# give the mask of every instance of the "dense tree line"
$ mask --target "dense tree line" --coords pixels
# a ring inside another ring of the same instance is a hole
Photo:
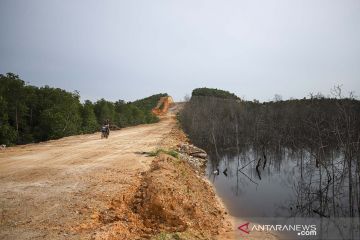
[[[159,98],[168,94],[159,94],[143,99],[132,102],[126,102],[122,100],[111,102],[104,99],[94,102],[87,100],[83,103],[80,102],[80,94],[76,91],[71,93],[58,88],[52,88],[48,86],[38,88],[34,86],[28,85],[16,75],[12,73],[0,74],[0,143],[8,145],[15,144],[24,144],[34,142],[45,141],[51,139],[57,139],[66,136],[85,133],[92,133],[98,130],[105,120],[109,120],[112,127],[118,128],[145,123],[150,123],[157,122],[158,118],[151,113],[151,109],[155,106]]]
[[[179,117],[183,128],[193,142],[217,156],[227,149],[231,149],[238,154],[251,148],[258,152],[261,157],[272,153],[280,153],[284,151],[305,152],[311,156],[310,167],[317,170],[320,180],[317,188],[310,182],[303,190],[310,196],[314,196],[311,200],[317,206],[316,210],[321,216],[330,211],[335,217],[338,213],[334,199],[340,198],[335,186],[347,186],[347,209],[343,216],[360,216],[360,101],[351,96],[343,98],[340,87],[333,88],[331,99],[320,95],[313,95],[309,98],[282,101],[278,96],[275,101],[262,103],[256,101],[246,101],[208,96],[192,96],[185,106]],[[306,165],[301,158],[301,178]],[[340,159],[334,160],[334,150],[341,155]],[[328,192],[332,185],[332,194]],[[333,207],[329,211],[329,206]]]
[[[215,97],[225,99],[232,99],[239,100],[240,98],[234,94],[227,91],[222,90],[218,89],[210,88],[203,87],[205,88],[197,88],[192,91],[192,96],[195,97]]]

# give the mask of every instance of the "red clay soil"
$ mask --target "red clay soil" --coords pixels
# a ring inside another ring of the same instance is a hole
[[[93,224],[106,225],[94,235],[94,239],[211,239],[216,239],[218,235],[230,230],[230,222],[225,217],[226,213],[217,200],[214,192],[209,184],[196,174],[194,170],[187,162],[177,159],[165,154],[162,154],[154,160],[149,171],[144,174],[141,179],[140,184],[134,191],[111,202],[107,210],[97,215]]]
[[[170,107],[174,104],[174,102],[171,96],[167,96],[165,97],[161,97],[156,107],[152,109],[152,111],[155,115],[159,116],[161,115],[165,115],[168,111]]]

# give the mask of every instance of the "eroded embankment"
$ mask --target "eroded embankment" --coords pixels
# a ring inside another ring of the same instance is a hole
[[[107,210],[102,212],[95,216],[103,225],[93,236],[96,239],[215,239],[220,234],[230,230],[230,223],[227,218],[227,213],[218,200],[212,187],[201,175],[201,169],[195,164],[190,164],[188,160],[190,159],[194,162],[194,158],[183,152],[177,158],[161,152],[153,161],[149,170],[143,173],[135,187],[125,195],[111,201]],[[177,149],[184,148],[184,144],[188,145],[183,133],[178,128],[174,128],[168,138],[163,141],[162,145],[168,149]]]

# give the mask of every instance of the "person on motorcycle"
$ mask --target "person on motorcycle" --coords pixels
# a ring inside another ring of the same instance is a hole
[[[108,138],[110,131],[110,127],[109,120],[106,120],[103,125],[101,129],[102,135],[102,137]]]

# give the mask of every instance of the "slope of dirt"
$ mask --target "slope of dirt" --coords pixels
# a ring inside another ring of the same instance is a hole
[[[216,198],[215,194],[210,185],[197,175],[187,162],[177,159],[165,154],[162,154],[154,160],[149,171],[145,173],[138,188],[134,192],[131,197],[125,197],[112,202],[107,210],[99,215],[99,219],[110,223],[96,233],[95,239],[163,239],[166,237],[170,239],[215,239],[219,233],[223,233],[230,230],[230,222],[225,219],[225,211],[219,204]]]
[[[165,97],[161,97],[156,107],[152,109],[152,113],[159,116],[167,113],[169,108],[174,104],[174,102],[171,96],[167,96]]]
[[[217,201],[213,190],[186,162],[164,155],[157,157],[148,157],[142,153],[162,148],[167,149],[176,148],[178,144],[186,139],[177,129],[174,115],[163,116],[159,123],[132,127],[110,133],[109,139],[100,139],[100,134],[74,136],[42,143],[8,148],[0,152],[0,239],[143,239],[154,238],[166,232],[174,232],[175,239],[208,239],[228,229],[228,222],[224,220],[225,212]]]

